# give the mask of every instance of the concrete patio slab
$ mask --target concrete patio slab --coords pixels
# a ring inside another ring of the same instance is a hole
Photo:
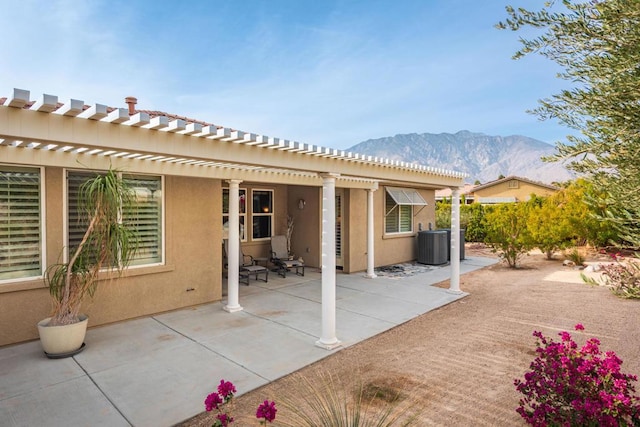
[[[270,277],[269,283],[251,281],[249,286],[240,285],[240,303],[245,310],[231,314],[222,310],[224,301],[90,329],[87,334],[85,351],[71,358],[54,360],[46,359],[38,341],[0,348],[0,426],[129,426],[169,426],[196,415],[204,409],[203,400],[217,385],[220,379],[231,380],[242,394],[332,354],[314,345],[321,332],[321,273],[308,268],[305,276]],[[449,279],[449,266],[428,268],[422,273],[406,277],[367,279],[361,274],[338,274],[336,293],[336,332],[344,348],[392,328],[412,318],[463,297],[429,285]],[[467,272],[495,263],[496,259],[473,258],[461,262],[461,272]]]
[[[214,389],[221,378],[232,380],[239,390],[248,390],[256,388],[268,382],[251,371],[211,351],[198,343],[192,342],[177,347],[173,347],[151,353],[132,362],[96,373],[92,377],[98,387],[125,416],[132,425],[141,426],[154,426],[171,425],[202,411],[204,397]],[[186,399],[186,395],[193,398]]]
[[[363,314],[355,313],[341,309],[337,309],[336,316],[336,333],[341,342],[343,347],[348,347],[352,345],[390,329],[397,325],[394,323],[367,316]]]
[[[66,382],[85,376],[84,370],[71,359],[61,359],[56,362],[43,357],[42,348],[39,342],[35,341],[17,346],[10,347],[0,350],[0,401],[9,398],[25,394],[36,389],[47,387]]]
[[[226,334],[222,343],[218,340],[205,341],[203,345],[235,363],[248,368],[254,373],[270,381],[277,379],[293,371],[301,368],[326,356],[326,351],[312,345],[316,338],[293,329],[265,319],[256,318],[256,323],[242,329],[236,333]],[[285,345],[273,345],[274,342],[281,343],[288,343]]]
[[[0,400],[0,426],[91,426],[118,427],[131,425],[87,375],[64,382],[34,388],[28,392],[8,399]],[[51,363],[59,362],[45,359]]]
[[[115,324],[104,327],[99,327],[91,330],[86,337],[87,348],[100,348],[101,352],[85,351],[74,357],[87,373],[96,373],[129,363],[149,354],[155,354],[160,351],[165,351],[170,348],[183,345],[188,341],[185,337],[167,328],[150,317]]]
[[[412,302],[378,294],[363,292],[357,297],[342,300],[337,303],[338,308],[351,312],[362,314],[369,317],[389,322],[395,324],[403,323],[420,314],[426,312],[425,307],[419,303]]]

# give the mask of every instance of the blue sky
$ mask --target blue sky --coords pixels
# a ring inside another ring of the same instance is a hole
[[[505,4],[540,9],[544,0],[352,0],[216,0],[160,2],[154,1],[0,0],[0,24],[3,34],[0,44],[0,97],[11,95],[13,88],[30,89],[32,100],[44,93],[58,95],[61,101],[71,98],[125,108],[124,97],[137,96],[139,108],[166,111],[249,132],[344,150],[364,140],[407,133],[474,131],[495,135],[521,134],[552,143],[563,138],[570,130],[550,121],[542,122],[524,111],[537,106],[537,100],[557,92],[568,84],[555,78],[556,68],[551,62],[535,55],[515,62],[511,56],[519,46],[517,33],[496,30],[493,25],[506,17]]]

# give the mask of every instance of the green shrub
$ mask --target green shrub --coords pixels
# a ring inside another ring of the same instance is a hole
[[[441,201],[436,203],[436,208],[435,212],[436,216],[436,229],[445,229],[451,227],[451,204],[447,201]]]
[[[471,242],[483,242],[486,237],[486,232],[484,224],[485,213],[491,210],[491,206],[485,206],[479,203],[474,203],[472,204],[461,206],[461,228],[465,228],[465,240]]]
[[[530,204],[526,203],[507,203],[494,206],[491,211],[485,215],[484,225],[486,232],[485,242],[512,268],[517,268],[519,260],[535,246],[532,242],[530,232],[527,226],[530,208]]]
[[[460,228],[465,230],[465,240],[469,242],[483,242],[486,235],[484,227],[484,218],[485,212],[491,207],[486,207],[478,203],[471,204],[460,204]],[[447,201],[443,201],[436,204],[436,229],[442,229],[451,228],[451,203]]]
[[[547,259],[552,259],[554,252],[565,248],[571,245],[576,236],[574,230],[574,228],[570,222],[571,213],[566,209],[565,196],[564,190],[546,198],[540,198],[534,203],[530,212],[529,221],[529,227],[532,239],[537,247],[546,255]]]
[[[592,183],[584,179],[577,179],[569,184],[567,188],[563,189],[564,201],[560,206],[563,212],[568,218],[569,224],[572,228],[574,235],[573,241],[575,245],[581,246],[587,244],[598,247],[606,246],[611,244],[618,245],[623,243],[614,221],[603,220],[607,215],[607,204],[603,203],[604,195],[597,193]]]

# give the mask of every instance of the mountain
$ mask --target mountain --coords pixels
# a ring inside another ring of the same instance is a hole
[[[453,134],[446,133],[436,134],[425,133],[421,134],[403,134],[394,136],[367,140],[352,147],[347,151],[375,156],[463,172],[469,175],[466,181],[472,183],[477,180],[484,183],[497,179],[501,175],[507,176],[514,175],[545,183],[559,182],[574,178],[574,174],[565,169],[563,165],[557,162],[551,163],[542,162],[541,157],[554,153],[554,146],[532,138],[517,135],[509,136],[491,136],[480,133],[475,133],[464,130]]]

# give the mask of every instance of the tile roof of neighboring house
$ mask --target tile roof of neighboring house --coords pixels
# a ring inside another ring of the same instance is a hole
[[[522,177],[512,175],[504,178],[499,179],[482,184],[474,187],[471,192],[474,192],[486,188],[505,182],[512,180],[517,180],[553,190],[558,190],[558,188],[552,185],[547,184],[540,182],[527,179]]]
[[[451,197],[452,192],[452,188],[443,188],[445,189],[436,190],[435,195],[436,199]],[[461,194],[468,194],[475,186],[476,185],[472,184],[465,183],[463,187],[462,188]]]

